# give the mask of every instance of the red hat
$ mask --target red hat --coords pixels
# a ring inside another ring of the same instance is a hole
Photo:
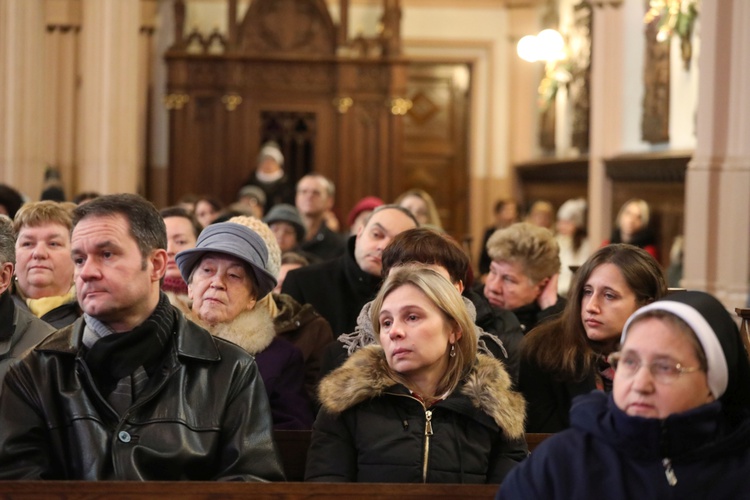
[[[354,222],[358,215],[365,211],[371,211],[380,206],[385,204],[383,200],[377,197],[373,196],[368,196],[363,198],[352,208],[347,217],[347,224],[350,228]]]

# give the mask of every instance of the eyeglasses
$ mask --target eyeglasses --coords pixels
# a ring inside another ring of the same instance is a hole
[[[685,367],[680,363],[675,363],[668,360],[658,360],[645,365],[648,369],[655,381],[662,384],[669,384],[673,382],[682,375],[702,370],[701,366],[695,367]],[[637,373],[644,364],[638,357],[631,354],[624,355],[620,352],[616,352],[609,355],[607,359],[608,363],[616,370],[618,376],[626,378],[633,378]]]

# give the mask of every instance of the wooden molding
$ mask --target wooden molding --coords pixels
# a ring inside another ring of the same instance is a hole
[[[607,175],[614,181],[629,182],[671,182],[684,183],[688,163],[692,157],[692,152],[667,152],[653,153],[645,153],[625,154],[605,159],[604,162]]]

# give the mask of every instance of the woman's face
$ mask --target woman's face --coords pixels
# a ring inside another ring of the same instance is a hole
[[[297,233],[294,226],[290,223],[283,221],[277,221],[270,224],[270,228],[273,233],[282,253],[288,251],[295,249],[298,243],[297,240]]]
[[[212,204],[204,200],[201,200],[196,203],[195,208],[195,215],[200,225],[204,228],[216,219],[219,213],[213,206]]]
[[[175,255],[184,250],[190,249],[195,247],[197,241],[191,221],[183,217],[177,216],[164,218],[167,236],[167,250],[168,258],[167,269],[165,277],[176,279],[181,278],[180,272],[175,260]]]
[[[494,261],[490,265],[490,270],[485,282],[484,294],[491,304],[496,307],[512,310],[535,302],[541,293],[544,283],[534,283],[525,273],[522,264],[518,262]]]
[[[604,343],[607,351],[613,351],[618,341],[625,323],[629,317],[639,306],[635,295],[625,280],[620,270],[615,264],[605,263],[600,265],[593,270],[584,284],[581,302],[581,318],[587,337],[591,340]]]
[[[420,224],[425,224],[429,223],[429,211],[426,202],[420,197],[416,195],[408,195],[401,200],[400,206],[410,211]]]
[[[615,403],[622,411],[631,416],[663,419],[673,414],[687,411],[714,400],[708,387],[707,374],[702,370],[679,374],[674,373],[674,367],[679,364],[688,370],[700,366],[694,345],[683,333],[676,331],[674,326],[657,318],[647,318],[637,322],[630,328],[625,342],[622,347],[620,361],[613,381],[613,395]],[[664,374],[661,381],[655,379],[649,367]],[[666,375],[671,371],[672,375]]]
[[[428,385],[436,383],[445,372],[448,366],[450,343],[455,343],[460,337],[441,310],[420,290],[413,285],[408,284],[395,289],[384,299],[379,316],[380,334],[380,343],[384,350],[388,364],[395,371],[403,375],[415,383],[429,381]]]
[[[39,226],[30,227],[26,226],[21,228],[16,241],[16,265],[15,272],[20,288],[27,297],[35,299],[39,298],[63,295],[69,291],[73,283],[74,266],[71,256],[70,233],[66,227],[60,224],[50,222]]]
[[[188,284],[188,297],[193,301],[192,310],[202,320],[211,326],[232,321],[242,312],[252,310],[256,302],[252,276],[250,276],[242,260],[225,254],[209,253],[204,256],[196,267],[192,277],[192,282]]]
[[[564,219],[558,219],[556,223],[556,229],[558,234],[571,237],[575,234],[577,228],[575,223],[573,221]]]
[[[618,223],[621,233],[623,236],[623,240],[625,240],[643,228],[643,215],[638,204],[631,202],[625,208],[620,215]]]

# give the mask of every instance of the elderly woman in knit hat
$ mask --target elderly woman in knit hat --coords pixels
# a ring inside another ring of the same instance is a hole
[[[750,465],[750,369],[748,355],[735,323],[719,301],[704,292],[691,291],[672,294],[641,308],[631,315],[622,331],[620,351],[610,355],[610,362],[615,369],[614,388],[610,395],[598,391],[576,398],[571,409],[571,428],[547,440],[521,465],[505,479],[498,498],[550,499],[589,498],[625,499],[638,498],[698,498],[729,499],[750,497],[750,483],[747,478]]]
[[[321,364],[324,348],[334,339],[329,323],[309,304],[301,304],[289,295],[278,292],[268,294],[257,303],[256,308],[262,307],[269,311],[277,335],[288,341],[301,350],[304,363],[305,387],[311,401],[315,401],[317,397],[316,390],[320,375]],[[262,238],[268,249],[269,256],[265,269],[278,280],[284,260],[273,233],[267,224],[255,218],[240,216],[232,218],[230,222],[241,224],[251,229]]]
[[[256,232],[241,224],[228,222],[213,224],[203,230],[194,248],[181,252],[175,257],[181,273],[188,285],[188,296],[192,302],[188,317],[204,327],[214,335],[236,343],[254,355],[269,398],[275,429],[309,429],[312,423],[311,405],[304,388],[303,358],[301,351],[289,342],[276,336],[272,317],[268,308],[259,306],[275,286],[277,280],[266,268],[269,256],[266,244]]]
[[[567,296],[573,275],[573,271],[569,267],[580,267],[592,253],[587,239],[586,220],[587,201],[582,198],[568,200],[561,205],[557,212],[556,237],[560,250],[559,254],[561,265],[558,281],[558,293],[562,296]]]

